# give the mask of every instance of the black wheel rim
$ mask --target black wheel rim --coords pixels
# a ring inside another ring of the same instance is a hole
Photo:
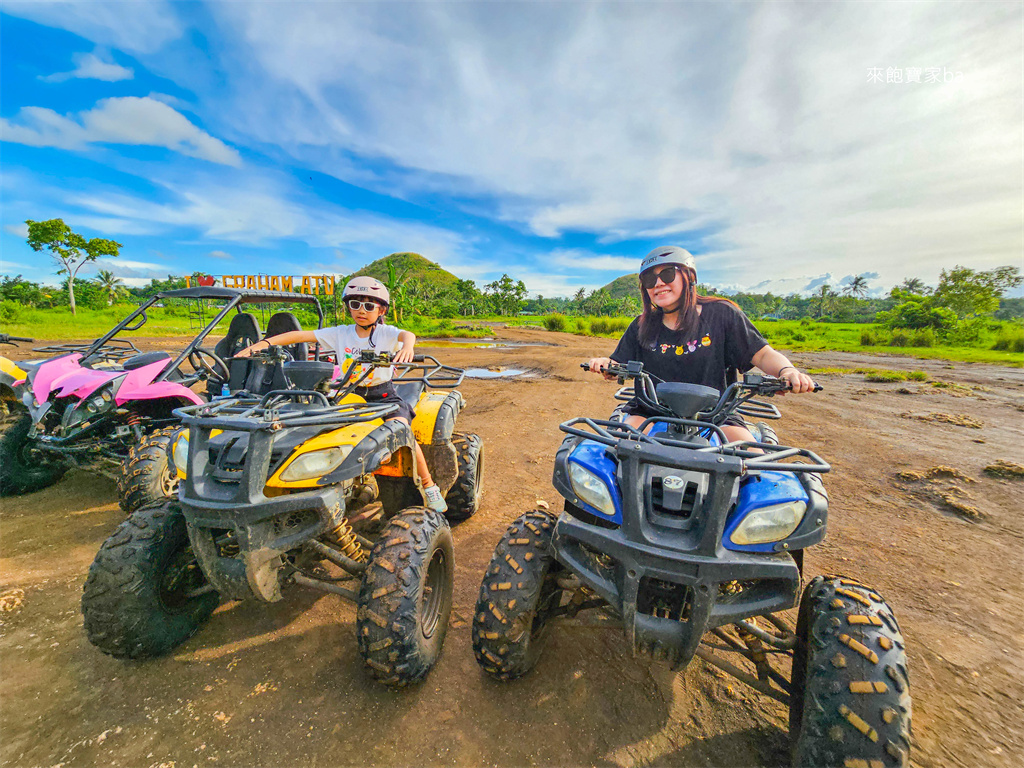
[[[175,495],[178,485],[178,479],[176,470],[169,461],[168,464],[161,476],[161,490],[164,496],[171,497]]]
[[[189,546],[175,552],[169,560],[160,580],[159,593],[160,602],[169,613],[180,613],[187,609],[194,598],[190,595],[206,584],[206,580]]]
[[[420,607],[420,618],[421,630],[424,637],[429,639],[433,636],[437,628],[445,599],[447,580],[448,563],[443,549],[437,548],[433,553],[427,567]]]

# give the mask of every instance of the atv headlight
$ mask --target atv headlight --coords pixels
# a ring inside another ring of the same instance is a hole
[[[285,469],[281,472],[280,479],[285,482],[294,482],[318,478],[332,471],[339,466],[352,451],[353,445],[344,445],[313,451],[300,455],[291,461]]]
[[[603,481],[596,475],[575,462],[569,461],[569,477],[572,488],[579,498],[600,512],[610,517],[615,516],[615,506],[609,490]]]
[[[173,444],[172,453],[172,460],[180,478],[185,478],[187,475],[187,465],[189,441],[187,431],[183,431]]]
[[[802,501],[791,501],[757,509],[749,513],[731,534],[730,539],[734,544],[743,545],[761,544],[781,540],[792,534],[801,521],[806,510],[806,503]]]

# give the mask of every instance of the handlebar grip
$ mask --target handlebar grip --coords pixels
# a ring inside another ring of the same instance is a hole
[[[426,359],[424,355],[414,355],[413,359],[412,357],[412,362],[416,363],[420,363],[425,362],[425,358]]]
[[[582,369],[589,372],[591,369],[589,363],[581,363],[580,366]]]

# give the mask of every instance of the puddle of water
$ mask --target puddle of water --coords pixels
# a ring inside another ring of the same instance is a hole
[[[469,378],[477,378],[484,379],[513,377],[522,375],[528,373],[524,370],[520,369],[503,368],[505,369],[492,370],[484,368],[470,368],[465,370],[465,376]]]
[[[423,338],[418,340],[417,345],[438,348],[473,348],[496,349],[510,349],[520,347],[545,346],[553,346],[544,342],[533,342],[502,340],[496,340],[490,337],[482,338]]]

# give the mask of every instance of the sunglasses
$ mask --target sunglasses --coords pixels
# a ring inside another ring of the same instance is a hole
[[[662,269],[657,271],[653,269],[646,271],[640,275],[640,279],[642,286],[646,289],[652,289],[656,284],[659,278],[666,285],[672,284],[680,270],[675,266],[667,266]]]
[[[382,307],[382,305],[375,301],[363,301],[356,299],[347,300],[347,305],[349,309],[355,311],[361,309],[361,308],[368,312],[372,311],[376,308]]]

